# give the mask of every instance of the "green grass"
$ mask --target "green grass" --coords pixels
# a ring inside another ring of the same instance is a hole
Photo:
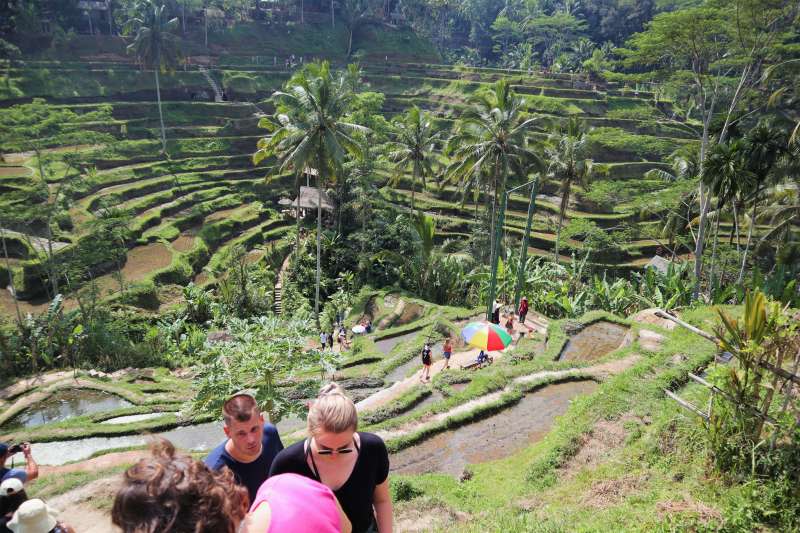
[[[444,506],[448,511],[468,513],[468,521],[447,524],[447,529],[458,531],[679,531],[694,524],[698,516],[690,510],[665,514],[658,511],[660,502],[688,499],[702,504],[713,510],[721,508],[720,500],[735,490],[707,478],[703,456],[696,449],[697,420],[666,398],[661,389],[679,387],[686,381],[686,372],[712,360],[713,346],[685,330],[664,333],[669,339],[659,352],[645,357],[634,367],[602,384],[594,393],[575,399],[566,414],[558,419],[553,429],[543,440],[505,459],[470,466],[473,478],[461,483],[445,475],[396,476],[425,494],[409,503],[422,512]],[[622,425],[626,436],[621,445],[610,450],[597,465],[584,469],[571,465],[570,460],[581,448],[599,420]],[[592,498],[605,485],[625,487],[625,483],[633,483],[636,489],[616,497],[614,492],[597,507]],[[683,314],[690,322],[704,325],[714,316],[709,308],[702,308]],[[676,362],[675,354],[682,354],[686,357]],[[565,475],[567,467],[576,474]]]

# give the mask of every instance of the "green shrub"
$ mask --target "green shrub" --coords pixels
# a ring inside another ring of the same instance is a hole
[[[424,494],[424,491],[416,486],[412,481],[404,478],[397,478],[392,481],[390,485],[393,501],[398,502],[409,501]]]

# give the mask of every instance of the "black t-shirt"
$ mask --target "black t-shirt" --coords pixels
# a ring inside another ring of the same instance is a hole
[[[423,364],[428,365],[431,363],[431,349],[427,346],[423,348],[422,353],[422,360]]]
[[[360,432],[360,451],[351,475],[343,485],[334,492],[346,515],[352,523],[353,533],[364,533],[374,521],[373,498],[375,488],[387,479],[389,471],[389,456],[383,440],[375,434]],[[306,460],[303,440],[286,448],[277,455],[270,470],[270,476],[287,473],[295,473],[319,481],[318,477],[313,473]]]

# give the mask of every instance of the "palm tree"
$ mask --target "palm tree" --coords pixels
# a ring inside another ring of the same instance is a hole
[[[560,234],[566,212],[568,208],[572,183],[585,184],[592,178],[593,160],[586,158],[589,143],[586,124],[576,118],[570,118],[566,125],[560,125],[548,136],[549,146],[545,146],[545,157],[548,162],[547,173],[549,177],[558,181],[560,185],[559,189],[562,197],[559,210],[554,256],[557,262],[559,257]]]
[[[778,129],[762,123],[750,130],[745,137],[746,149],[745,157],[752,176],[751,189],[745,192],[752,204],[752,211],[750,217],[747,240],[741,263],[739,274],[737,280],[737,285],[742,283],[748,254],[752,240],[753,229],[757,222],[758,215],[757,211],[760,197],[771,176],[776,165],[786,150],[786,139],[784,134]]]
[[[716,210],[713,214],[715,221],[714,238],[710,268],[710,285],[713,291],[715,280],[715,264],[718,242],[720,221],[722,217],[722,210],[726,203],[733,201],[740,193],[750,187],[752,173],[747,169],[745,157],[745,142],[740,139],[734,139],[729,142],[716,144],[712,149],[706,160],[701,178],[712,196],[716,198]]]
[[[362,149],[351,136],[354,132],[369,133],[370,129],[341,120],[348,108],[352,93],[348,89],[345,76],[331,72],[329,62],[318,64],[311,64],[291,78],[287,83],[284,91],[273,92],[272,99],[276,106],[275,120],[261,119],[259,126],[272,130],[272,135],[258,140],[258,150],[253,156],[254,164],[258,163],[268,156],[276,156],[280,163],[279,172],[291,169],[299,173],[308,168],[317,169],[317,191],[321,200],[324,184],[338,173],[344,160],[346,151],[358,155]],[[321,268],[322,202],[318,200],[317,213],[315,303],[315,319],[319,328],[319,301]]]
[[[166,155],[166,146],[165,131],[160,92],[159,73],[173,70],[179,59],[180,54],[177,42],[177,36],[172,32],[178,25],[178,18],[168,19],[166,7],[160,0],[139,0],[135,7],[133,17],[127,21],[126,26],[135,33],[134,40],[128,47],[128,52],[133,52],[144,66],[154,68],[157,102],[160,121],[162,150]]]
[[[770,189],[771,202],[765,210],[765,216],[769,219],[771,227],[761,238],[759,242],[761,243],[772,237],[778,237],[785,240],[792,237],[791,227],[800,221],[800,139],[789,142],[788,148],[779,159],[776,165],[776,173],[781,182]]]
[[[509,171],[514,170],[517,175],[526,176],[531,165],[541,166],[540,157],[528,147],[528,136],[537,122],[537,118],[523,118],[524,99],[518,98],[506,80],[499,80],[493,85],[493,90],[477,94],[470,99],[471,106],[466,110],[456,125],[455,133],[447,143],[446,150],[453,160],[444,173],[447,180],[459,183],[462,189],[470,183],[479,184],[480,176],[485,170],[489,175],[489,189],[491,193],[492,211],[490,232],[491,236],[492,264],[496,253],[495,233],[496,215],[499,198],[504,192]]]
[[[688,151],[678,150],[670,154],[670,170],[655,168],[645,173],[644,178],[649,179],[658,179],[669,182],[694,181],[698,179],[700,168],[697,150]],[[679,196],[678,208],[668,208],[661,234],[669,239],[668,247],[674,261],[676,253],[674,244],[676,238],[684,228],[688,226],[694,218],[693,213],[695,202],[695,190],[688,190]],[[664,206],[658,202],[651,202],[644,211],[644,215],[654,214],[663,211]],[[681,212],[685,209],[686,213]]]
[[[412,170],[411,205],[412,211],[414,208],[414,195],[417,182],[421,180],[422,192],[426,186],[425,177],[433,174],[432,164],[433,160],[432,153],[436,144],[440,139],[440,132],[434,132],[429,114],[414,106],[408,110],[394,121],[393,140],[387,145],[389,159],[396,164],[396,173],[390,184],[392,186],[396,185],[403,175],[402,171],[410,166]]]

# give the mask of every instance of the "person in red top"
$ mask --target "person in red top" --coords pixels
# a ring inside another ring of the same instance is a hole
[[[529,308],[528,303],[527,297],[523,296],[518,309],[519,321],[521,325],[524,325],[527,313]]]

